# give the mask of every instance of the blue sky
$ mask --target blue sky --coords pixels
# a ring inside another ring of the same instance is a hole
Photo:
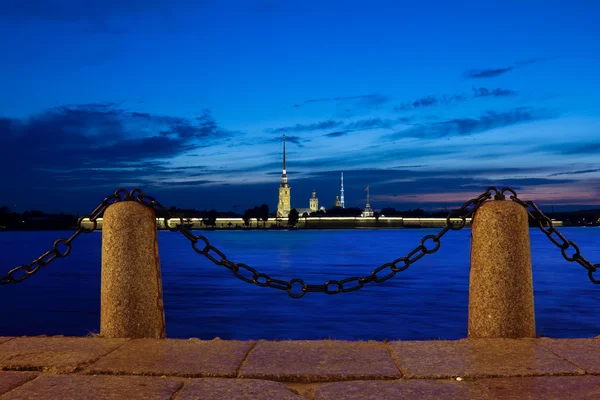
[[[370,184],[373,208],[437,208],[462,203],[491,185],[514,187],[522,197],[547,205],[587,207],[600,205],[600,28],[597,23],[600,7],[596,1],[279,1],[89,0],[85,2],[60,0],[5,0],[0,3],[0,137],[2,177],[0,203],[24,209],[86,213],[117,187],[139,187],[168,205],[238,211],[264,202],[275,209],[281,170],[281,134],[288,135],[288,169],[293,207],[306,207],[313,188],[323,206],[331,207],[338,192],[340,171],[344,171],[347,206],[364,206],[364,187]]]

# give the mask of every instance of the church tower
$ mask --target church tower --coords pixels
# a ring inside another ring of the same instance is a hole
[[[283,163],[282,176],[280,185],[279,190],[279,198],[277,212],[277,217],[287,217],[290,211],[291,207],[291,189],[288,183],[286,168],[286,156],[285,137],[285,133],[283,136]]]
[[[311,212],[315,212],[318,211],[318,199],[316,196],[316,191],[313,190],[312,195],[312,196],[309,201],[309,205]]]

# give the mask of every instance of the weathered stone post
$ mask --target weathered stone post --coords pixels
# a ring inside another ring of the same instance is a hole
[[[468,338],[512,338],[535,337],[535,324],[530,242],[529,238],[528,215],[524,207],[512,201],[496,200],[483,203],[475,213],[471,229],[472,236],[469,299]]]
[[[106,210],[103,217],[102,240],[101,307],[101,320],[100,335],[109,338],[164,338],[166,334],[161,276],[158,249],[157,227],[155,213],[153,209],[133,201],[125,201],[112,204]]]

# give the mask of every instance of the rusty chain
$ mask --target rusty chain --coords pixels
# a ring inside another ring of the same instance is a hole
[[[173,227],[168,224],[173,217],[168,209],[151,196],[145,194],[137,188],[130,191],[120,188],[103,200],[87,218],[92,224],[92,228],[83,228],[82,223],[86,217],[79,217],[75,233],[67,239],[63,238],[56,240],[51,249],[27,265],[21,265],[13,269],[5,276],[0,276],[0,284],[18,283],[28,278],[57,258],[64,258],[70,253],[72,241],[82,233],[90,233],[97,229],[97,220],[111,204],[121,201],[135,201],[154,209],[157,216],[162,215],[164,228],[174,232],[179,232],[189,240],[195,252],[202,255],[215,264],[227,268],[240,280],[263,287],[268,287],[286,291],[292,298],[300,298],[309,292],[320,292],[328,294],[336,294],[349,292],[361,289],[370,282],[381,283],[386,281],[404,270],[427,254],[435,253],[441,246],[440,240],[448,231],[464,229],[468,220],[484,202],[492,198],[492,192],[496,200],[503,200],[508,191],[511,200],[525,207],[526,211],[538,224],[540,228],[556,246],[560,248],[564,258],[571,262],[575,261],[588,270],[588,276],[593,283],[600,284],[593,276],[600,264],[593,265],[580,254],[579,247],[573,242],[566,239],[553,225],[552,220],[545,215],[533,201],[521,201],[514,190],[507,188],[500,190],[490,186],[480,195],[464,203],[459,209],[451,211],[446,218],[446,226],[436,235],[427,235],[423,237],[420,244],[409,253],[374,269],[370,274],[363,277],[352,277],[339,280],[330,280],[320,285],[308,285],[304,280],[296,278],[286,281],[273,278],[245,264],[232,262],[217,248],[211,245],[206,237],[193,234],[185,225],[183,217],[178,217],[180,223]],[[572,256],[568,256],[566,251],[571,246],[576,251]],[[66,248],[62,251],[58,248],[61,244]],[[529,206],[533,208],[534,213],[528,210]],[[432,241],[430,248],[425,244]],[[557,236],[562,242],[558,241],[553,235]]]
[[[506,192],[510,194],[509,198],[516,203],[524,207],[528,214],[536,223],[540,229],[548,238],[551,242],[559,248],[564,259],[570,262],[576,262],[587,270],[589,279],[596,284],[600,284],[600,279],[594,278],[593,274],[600,268],[600,264],[593,264],[581,255],[579,247],[575,242],[566,239],[560,231],[554,227],[552,219],[545,215],[535,202],[531,201],[524,201],[519,199],[515,191],[509,188],[504,188],[500,191],[500,195],[504,196]],[[566,250],[572,247],[574,251],[572,255],[568,255]]]

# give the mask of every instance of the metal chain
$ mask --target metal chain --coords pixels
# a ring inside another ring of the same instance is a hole
[[[517,194],[513,189],[507,188],[503,188],[500,193],[503,195],[508,192],[511,200],[523,206],[531,218],[536,222],[540,229],[548,238],[552,242],[560,249],[563,257],[570,262],[576,262],[587,270],[589,279],[596,284],[600,284],[600,279],[594,278],[593,274],[600,268],[600,264],[593,264],[581,255],[579,247],[575,242],[568,240],[562,235],[560,231],[555,228],[551,219],[543,213],[541,209],[532,201],[524,201],[518,198]],[[572,255],[567,255],[567,248],[572,247],[574,251]]]
[[[373,270],[370,274],[363,277],[351,277],[339,280],[331,280],[319,285],[309,285],[304,280],[296,278],[287,281],[273,278],[267,274],[259,272],[255,269],[243,263],[236,263],[228,259],[224,253],[212,245],[206,237],[194,235],[189,229],[184,226],[183,218],[178,218],[180,223],[173,227],[168,226],[171,215],[168,209],[153,198],[145,194],[140,189],[134,189],[131,193],[133,200],[153,208],[159,213],[164,215],[164,227],[172,231],[178,231],[189,240],[195,252],[202,255],[218,266],[223,266],[229,270],[240,280],[262,287],[267,287],[285,291],[293,298],[300,298],[309,292],[320,292],[328,294],[336,294],[349,292],[361,289],[364,285],[372,282],[381,283],[393,277],[396,273],[404,270],[427,254],[435,253],[441,246],[440,238],[450,230],[459,230],[465,227],[467,221],[481,204],[492,197],[492,192],[496,192],[496,198],[500,192],[494,187],[489,187],[486,191],[477,197],[470,200],[457,210],[450,212],[446,219],[446,226],[436,235],[428,235],[423,237],[420,244],[406,255],[384,264]],[[432,241],[428,248],[427,241]]]
[[[111,204],[121,201],[131,200],[133,191],[129,194],[126,189],[120,188],[112,194],[104,199],[88,217],[80,217],[77,222],[77,230],[68,238],[60,238],[54,241],[52,248],[28,264],[21,265],[11,270],[4,276],[0,276],[0,285],[18,283],[24,281],[57,258],[63,258],[69,255],[71,251],[73,241],[82,233],[90,233],[97,229],[97,220]],[[89,218],[92,224],[92,228],[84,228],[82,223],[85,218]]]

